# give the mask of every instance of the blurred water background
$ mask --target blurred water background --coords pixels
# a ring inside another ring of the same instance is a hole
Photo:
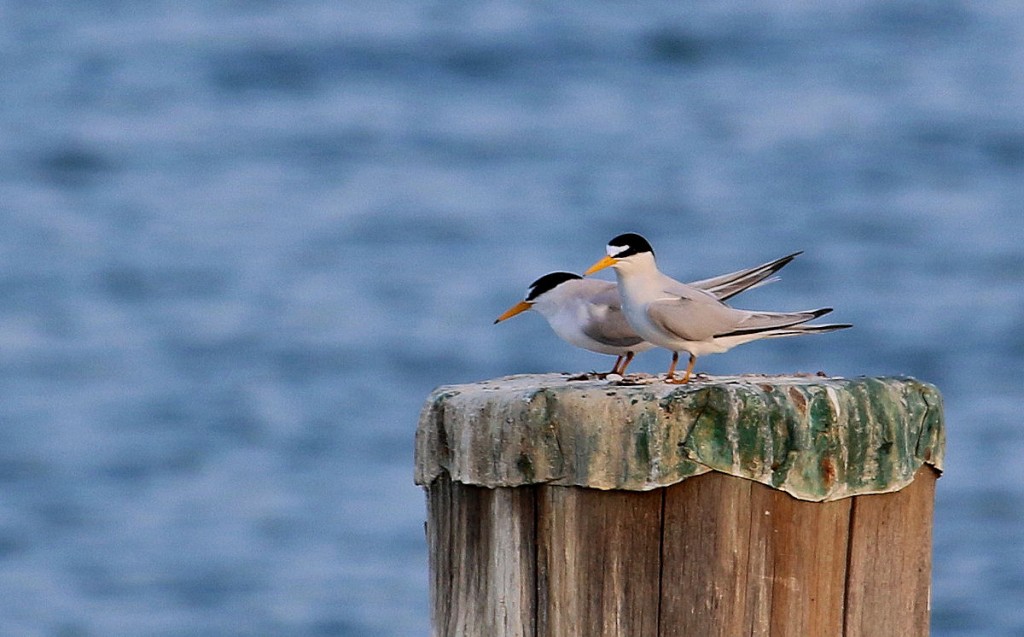
[[[0,634],[24,636],[409,636],[428,633],[423,493],[412,484],[412,441],[419,408],[433,386],[524,372],[604,370],[612,360],[561,344],[534,313],[494,327],[491,323],[539,274],[591,265],[614,234],[636,230],[651,238],[663,269],[681,278],[701,278],[804,250],[778,283],[736,299],[739,307],[782,309],[835,306],[834,320],[857,324],[846,333],[752,344],[699,362],[710,373],[825,371],[844,376],[908,374],[939,385],[946,399],[949,447],[936,509],[933,635],[1024,635],[1024,382],[1024,6],[1014,1],[696,2],[452,2],[83,2],[0,3]],[[641,354],[632,371],[662,372],[669,356]]]

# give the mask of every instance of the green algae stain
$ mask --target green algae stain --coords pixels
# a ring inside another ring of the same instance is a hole
[[[804,431],[805,425],[806,398],[794,388],[790,387],[788,391],[773,387],[765,396],[766,404],[765,424],[761,436],[763,470],[769,473],[771,484],[777,487],[786,481],[792,467],[799,457],[798,450],[806,446],[804,441],[812,432]],[[794,395],[798,397],[799,403],[794,403]]]
[[[742,390],[736,393],[735,399],[739,402],[736,423],[736,450],[740,458],[740,466],[747,471],[754,472],[763,462],[766,441],[763,435],[762,425],[770,416],[771,409],[767,403],[764,396],[755,392]]]
[[[941,470],[943,466],[945,445],[945,436],[943,402],[942,397],[934,386],[921,383],[918,388],[920,401],[924,413],[921,419],[921,431],[916,452],[917,456],[928,462],[933,463],[936,468]]]
[[[841,408],[845,412],[844,417],[845,431],[839,432],[847,451],[847,464],[850,486],[854,488],[863,487],[870,479],[869,471],[870,459],[870,440],[873,424],[869,420],[870,411],[866,407],[866,401],[863,384],[858,383],[850,386],[841,396],[842,403]]]
[[[535,482],[535,471],[532,459],[526,453],[520,454],[516,462],[516,466],[525,483],[529,484]]]
[[[651,434],[651,425],[650,418],[642,415],[639,420],[638,426],[634,436],[634,451],[636,460],[641,468],[650,467],[651,459],[650,438]]]
[[[729,438],[729,430],[731,394],[725,387],[716,386],[701,389],[697,394],[695,407],[691,408],[695,413],[694,423],[685,443],[694,457],[707,466],[715,469],[729,471],[733,465],[732,443]]]
[[[820,431],[829,429],[833,423],[837,422],[837,415],[834,410],[832,402],[826,389],[822,388],[822,390],[815,393],[811,398],[808,411],[810,427],[812,431]]]
[[[420,421],[428,426],[433,442],[429,450],[444,463],[456,462],[459,445],[476,445],[501,450],[497,455],[510,475],[516,472],[525,484],[551,480],[584,486],[590,483],[633,489],[671,483],[712,470],[750,478],[808,500],[825,500],[859,493],[895,490],[907,482],[924,462],[942,467],[945,437],[941,395],[933,386],[910,379],[781,379],[761,376],[753,380],[703,383],[675,388],[616,388],[614,397],[592,388],[516,388],[506,402],[462,401],[457,388],[443,388],[434,394]],[[468,408],[474,411],[465,418],[470,433],[448,432],[445,420]],[[480,430],[479,422],[498,423]]]

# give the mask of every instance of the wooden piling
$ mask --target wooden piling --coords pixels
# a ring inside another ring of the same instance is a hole
[[[932,510],[935,482],[942,465],[944,434],[941,398],[935,387],[909,378],[717,377],[678,387],[658,382],[624,385],[599,380],[571,381],[563,374],[509,377],[480,383],[437,388],[425,405],[417,434],[416,481],[427,489],[432,628],[435,637],[494,636],[550,637],[799,636],[883,637],[928,635]]]

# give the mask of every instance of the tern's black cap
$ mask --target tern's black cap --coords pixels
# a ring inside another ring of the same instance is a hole
[[[647,240],[641,235],[634,233],[627,233],[616,236],[607,245],[612,248],[619,248],[619,251],[611,255],[616,258],[623,258],[640,253],[647,252],[654,254],[653,249]]]
[[[525,301],[529,302],[534,300],[539,296],[544,293],[551,290],[565,282],[570,280],[581,279],[581,276],[570,272],[552,272],[541,277],[530,284]]]

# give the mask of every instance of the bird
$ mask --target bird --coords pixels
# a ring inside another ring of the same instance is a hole
[[[616,362],[609,374],[624,374],[635,354],[655,347],[637,335],[622,313],[619,293],[615,283],[596,279],[586,279],[572,272],[550,272],[531,283],[523,300],[513,306],[495,320],[496,324],[532,308],[545,318],[556,335],[571,344],[590,351],[617,356]],[[772,276],[801,253],[796,253],[750,268],[690,283],[693,287],[705,290],[723,301],[743,291],[775,280]]]
[[[722,353],[737,345],[765,338],[827,332],[849,328],[850,324],[804,324],[832,311],[828,308],[797,312],[770,312],[742,310],[726,305],[721,298],[701,287],[682,283],[660,272],[656,263],[653,248],[642,235],[627,232],[613,238],[606,247],[606,256],[585,271],[585,277],[611,266],[616,276],[624,317],[637,335],[648,342],[672,352],[672,359],[665,381],[675,384],[688,384],[697,357],[713,353]],[[680,351],[689,353],[688,365],[681,381],[674,376]]]

